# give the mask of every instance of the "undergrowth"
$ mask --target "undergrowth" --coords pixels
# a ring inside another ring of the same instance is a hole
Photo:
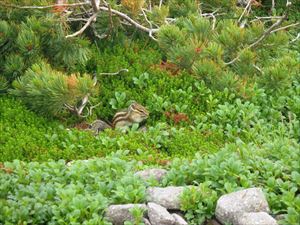
[[[261,187],[266,194],[273,214],[286,214],[282,224],[295,225],[299,223],[300,153],[300,92],[299,49],[295,43],[291,49],[281,43],[289,42],[290,34],[283,33],[267,38],[268,50],[261,48],[258,52],[261,60],[256,68],[250,62],[258,62],[254,52],[245,52],[239,64],[227,70],[217,56],[214,60],[220,63],[217,67],[209,57],[223,55],[223,49],[218,46],[228,35],[241,39],[240,27],[228,21],[220,25],[220,40],[212,42],[202,50],[196,41],[190,49],[180,44],[166,44],[164,56],[156,44],[146,42],[142,35],[136,41],[118,33],[115,41],[92,42],[79,38],[66,40],[63,33],[49,32],[62,27],[52,24],[55,19],[39,20],[33,16],[27,18],[23,24],[0,21],[3,34],[3,52],[10,53],[0,57],[5,64],[0,69],[0,91],[5,93],[14,79],[20,77],[28,98],[25,102],[35,110],[47,113],[61,109],[60,117],[42,116],[31,111],[19,100],[5,94],[0,97],[0,163],[0,197],[0,224],[109,224],[104,217],[104,210],[111,203],[139,203],[145,201],[146,184],[132,175],[135,171],[150,165],[160,165],[170,170],[162,185],[196,185],[194,189],[186,190],[181,198],[182,208],[190,224],[199,224],[213,216],[217,199],[223,194],[249,187]],[[72,80],[73,84],[68,93],[72,95],[80,76],[69,76],[73,71],[97,76],[99,96],[90,96],[90,102],[95,106],[92,116],[85,121],[69,114],[64,111],[65,104],[77,104],[86,93],[68,101],[60,101],[59,107],[47,103],[56,98],[57,86],[41,82],[47,78],[56,80],[56,69],[62,70],[61,80]],[[117,111],[128,106],[131,101],[136,101],[147,107],[150,112],[146,132],[140,132],[135,125],[125,133],[114,130],[108,130],[96,136],[80,129],[97,118],[110,121]],[[34,73],[29,76],[34,64],[45,60],[52,65],[48,71],[38,76]],[[183,20],[176,25],[182,28],[194,28],[191,20]],[[170,9],[172,14],[185,15],[186,11],[174,5]],[[165,27],[162,34],[168,36],[172,31],[175,38],[178,28]],[[229,37],[224,46],[238,48],[237,41]],[[119,70],[128,69],[127,73],[112,75],[101,75]],[[184,42],[192,35],[188,32],[177,43]],[[79,159],[91,159],[86,161],[76,161],[70,166],[66,166],[67,162]],[[252,38],[248,36],[240,45],[249,44]],[[209,23],[201,19],[196,24],[205,26]],[[281,48],[273,49],[273,43],[282,44]],[[31,100],[40,95],[39,105]],[[200,58],[195,62],[189,53]],[[36,83],[34,91],[29,87]],[[258,32],[257,27],[253,26],[253,31]],[[48,94],[42,93],[45,89],[49,90]],[[207,36],[207,41],[212,41],[211,37]],[[48,104],[50,108],[41,108]],[[75,59],[75,55],[82,56]]]
[[[57,121],[44,118],[33,113],[26,109],[20,101],[3,96],[0,100],[0,115],[1,121],[0,126],[1,130],[0,141],[0,161],[10,161],[14,159],[18,159],[26,161],[44,161],[50,159],[56,160],[61,159],[69,160],[89,158],[94,156],[101,157],[120,149],[127,150],[130,152],[129,159],[135,158],[143,161],[148,164],[166,164],[169,159],[175,156],[191,157],[197,152],[209,153],[217,151],[222,142],[210,135],[204,135],[200,132],[187,129],[171,128],[166,124],[160,123],[153,127],[149,127],[147,132],[142,133],[134,128],[125,135],[119,131],[108,130],[95,137],[90,132],[79,130],[75,128],[69,128],[65,127]],[[187,138],[189,138],[189,143],[186,143]]]
[[[147,184],[134,175],[134,172],[144,167],[140,162],[124,160],[128,152],[120,151],[106,158],[77,161],[68,166],[63,160],[40,163],[35,162],[25,163],[17,160],[0,164],[0,222],[7,224],[19,224],[26,223],[41,224],[45,223],[54,224],[63,224],[67,223],[80,224],[108,224],[103,217],[105,209],[109,204],[132,203],[138,203],[145,202],[145,192]],[[261,146],[239,142],[228,145],[216,153],[204,156],[199,154],[192,160],[175,159],[168,167],[169,171],[163,182],[162,186],[171,185],[197,185],[193,188],[185,190],[181,197],[181,208],[186,214],[189,224],[201,224],[206,219],[212,217],[218,197],[226,193],[249,187],[261,187],[266,194],[273,214],[286,214],[282,224],[294,225],[298,224],[300,206],[299,189],[300,185],[299,146],[295,141],[284,138],[279,138],[275,140],[270,140]]]

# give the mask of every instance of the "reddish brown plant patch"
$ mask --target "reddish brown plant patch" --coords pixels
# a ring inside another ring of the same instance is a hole
[[[180,68],[175,64],[174,63],[161,61],[162,62],[158,65],[155,65],[152,67],[157,68],[161,70],[164,70],[168,72],[169,72],[170,75],[174,76],[178,75],[179,71],[180,73]]]
[[[84,130],[89,128],[89,124],[85,122],[80,122],[82,123],[75,124],[74,128],[80,130]]]
[[[184,113],[179,113],[165,112],[166,117],[171,120],[176,124],[177,124],[184,121],[189,121],[189,117]]]
[[[9,168],[7,168],[3,165],[5,164],[0,163],[0,170],[4,171],[4,172],[9,174],[13,173],[13,170]]]

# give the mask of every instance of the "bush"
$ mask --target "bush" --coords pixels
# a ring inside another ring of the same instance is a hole
[[[126,135],[118,131],[108,130],[95,137],[90,133],[86,131],[82,131],[72,128],[68,130],[57,121],[50,120],[37,115],[27,110],[21,102],[10,98],[2,98],[0,100],[0,112],[1,120],[0,125],[1,129],[0,142],[0,162],[16,159],[27,161],[44,161],[50,159],[56,160],[63,159],[68,160],[89,158],[95,156],[103,156],[121,149],[128,150],[130,154],[125,158],[134,158],[142,160],[147,164],[163,164],[171,157],[183,155],[189,157],[193,156],[196,152],[200,151],[204,153],[215,152],[221,144],[221,140],[212,136],[206,136],[196,131],[191,131],[187,129],[170,129],[170,126],[159,124],[154,127],[149,127],[149,131],[145,133],[133,129]],[[189,145],[186,141],[187,137],[191,140]]]
[[[22,77],[13,83],[15,89],[10,91],[12,94],[19,97],[32,109],[45,115],[57,116],[66,110],[66,106],[77,106],[85,96],[93,96],[96,92],[96,87],[94,87],[94,82],[92,78],[85,74],[82,76],[75,74],[68,76],[52,69],[48,64],[41,63],[39,64],[35,64],[29,69],[26,72]]]
[[[255,40],[259,38],[266,29],[262,23],[252,23],[243,29],[236,21],[230,20],[219,20],[215,25],[208,19],[193,15],[186,16],[176,20],[175,24],[165,25],[159,30],[158,37],[158,41],[160,48],[164,51],[168,61],[177,66],[177,72],[181,70],[186,70],[192,75],[200,78],[205,81],[206,85],[213,89],[222,90],[227,87],[240,92],[237,83],[243,84],[245,81],[253,84],[256,82],[260,83],[262,87],[274,91],[281,90],[290,85],[295,76],[299,73],[299,58],[296,51],[290,50],[289,43],[289,34],[286,32],[275,32],[268,36],[264,42],[260,43],[260,48],[247,48]],[[233,63],[228,63],[235,59]],[[277,46],[275,48],[269,46]]]
[[[299,143],[290,139],[277,137],[276,139],[265,140],[263,145],[248,144],[241,142],[227,145],[217,153],[206,156],[199,154],[191,161],[174,160],[170,171],[164,181],[164,185],[184,185],[199,184],[196,190],[192,190],[186,191],[182,197],[182,209],[187,211],[187,217],[191,219],[190,224],[199,224],[204,218],[211,217],[214,212],[217,196],[244,188],[255,187],[261,187],[265,192],[273,214],[287,214],[282,224],[296,225],[299,222],[300,196],[298,192],[300,183],[300,167],[299,163],[300,157]]]
[[[66,69],[70,72],[74,71],[76,67],[84,67],[90,56],[89,41],[85,39],[76,37],[72,39],[66,39],[65,37],[67,29],[56,15],[46,12],[41,15],[36,14],[36,11],[27,10],[33,14],[25,17],[22,22],[18,22],[21,16],[17,19],[14,19],[0,20],[0,33],[2,34],[0,40],[0,54],[1,52],[0,72],[11,82],[18,77],[22,76],[26,69],[39,62],[43,59],[48,61],[57,68]],[[10,15],[12,18],[16,14],[20,13],[20,10],[13,10]]]
[[[8,162],[0,165],[0,221],[9,224],[15,224],[19,222],[23,222],[38,224],[48,223],[59,224],[70,221],[85,224],[107,224],[103,217],[104,210],[109,204],[128,203],[139,203],[145,201],[145,183],[132,174],[143,166],[135,161],[129,161],[123,160],[128,152],[120,151],[106,158],[77,161],[68,166],[63,160],[38,163],[34,162],[26,163],[18,161]],[[216,202],[221,195],[244,188],[255,187],[261,187],[265,192],[273,214],[285,214],[285,218],[282,224],[296,225],[299,215],[300,197],[298,191],[300,185],[299,144],[292,140],[284,138],[269,139],[261,146],[239,142],[228,145],[218,152],[208,155],[197,154],[193,160],[174,159],[169,167],[169,171],[163,182],[163,186],[170,185],[196,185],[196,187],[185,190],[181,197],[181,209],[185,211],[189,224],[198,224],[211,217],[214,213]]]
[[[52,161],[41,163],[30,163],[26,164],[16,160],[10,163],[0,164],[0,178],[1,182],[0,189],[0,223],[11,224],[31,223],[34,224],[71,224],[111,224],[104,219],[104,211],[109,204],[118,204],[126,202],[136,203],[143,202],[145,198],[145,186],[143,181],[133,175],[135,167],[133,162],[129,163],[115,156],[104,159],[90,160],[86,162],[82,161],[75,162],[70,166],[65,166],[65,161],[61,160],[56,162]],[[123,152],[118,153],[119,157]]]

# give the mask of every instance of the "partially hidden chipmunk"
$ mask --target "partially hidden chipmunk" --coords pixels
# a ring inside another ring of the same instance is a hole
[[[134,101],[127,109],[117,112],[114,116],[111,124],[104,122],[106,121],[98,120],[94,121],[89,127],[89,130],[91,130],[96,134],[97,134],[105,129],[108,129],[121,128],[121,129],[129,127],[136,123],[140,123],[148,118],[149,114],[148,110],[143,106],[135,102]]]

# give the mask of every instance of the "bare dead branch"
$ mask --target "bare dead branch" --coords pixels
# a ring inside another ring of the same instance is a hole
[[[258,71],[263,74],[263,72],[257,65],[253,64],[253,67]]]
[[[101,104],[101,102],[97,104],[90,107],[88,111],[89,111],[89,115],[92,115],[92,110]]]
[[[81,21],[87,22],[88,20],[89,19],[79,18],[67,18],[67,20],[68,22]]]
[[[300,25],[300,22],[292,24],[282,27],[278,28],[270,32],[273,33],[279,31],[289,29],[287,28],[294,27]]]
[[[144,10],[142,8],[142,13],[145,19],[148,23],[150,27],[149,36],[151,38],[155,41],[156,41],[158,40],[154,37],[153,37],[152,33],[153,29],[153,25],[152,24],[148,19],[146,14]]]
[[[75,3],[69,4],[57,4],[41,6],[20,6],[12,4],[8,4],[1,1],[0,0],[0,5],[2,5],[8,7],[22,9],[45,9],[57,7],[75,7],[84,5],[88,5],[90,3],[84,2]]]
[[[159,4],[159,8],[160,10],[163,2],[163,1],[164,0],[160,0]]]
[[[120,69],[119,71],[111,73],[100,73],[97,75],[117,75],[121,73],[122,72],[129,72],[129,70],[124,68],[125,69]]]
[[[70,111],[74,113],[79,117],[83,118],[87,117],[92,114],[92,109],[99,105],[100,103],[94,106],[91,106],[89,109],[87,106],[87,111],[89,112],[85,115],[81,115],[85,107],[86,109],[87,104],[91,103],[90,102],[89,100],[90,94],[91,93],[89,93],[85,95],[81,101],[81,103],[79,107],[70,105],[66,103],[66,104],[63,105]],[[95,87],[97,84],[97,78],[95,75],[93,78],[93,86]]]
[[[288,12],[289,8],[291,5],[291,3],[287,0],[286,9],[287,7],[285,14],[279,19],[263,33],[257,40],[245,48],[241,50],[237,56],[232,60],[229,62],[225,62],[225,65],[230,65],[236,62],[240,57],[243,52],[250,49],[255,48],[258,44],[264,40],[270,35],[272,31],[276,30],[276,28],[280,26],[287,17]]]
[[[137,22],[124,13],[114,9],[112,9],[108,7],[108,3],[104,0],[103,1],[105,6],[100,6],[98,7],[96,12],[89,18],[88,18],[86,23],[85,24],[81,29],[74,33],[66,36],[66,38],[69,38],[74,37],[83,33],[90,25],[96,18],[100,11],[104,11],[110,13],[111,15],[115,15],[125,20],[136,27],[137,28],[148,33],[151,38],[155,40],[155,39],[152,34],[158,32],[158,29],[154,29],[148,28]],[[88,5],[90,4],[89,2],[82,2],[70,4],[58,4],[43,6],[27,6],[9,5],[5,3],[0,1],[0,5],[22,9],[44,9],[56,7],[72,7]],[[97,6],[100,2],[100,0],[91,0],[91,3],[93,5]],[[150,21],[147,19],[149,24]]]
[[[246,13],[246,12],[250,12],[248,10],[252,9],[251,8],[252,0],[249,0],[246,6],[243,11],[243,12],[239,18],[238,21],[239,24],[241,20]]]
[[[271,12],[272,11],[275,9],[275,0],[272,0]]]
[[[153,34],[154,33],[158,32],[159,29],[152,29],[152,30],[142,25],[135,21],[127,15],[121,12],[114,9],[111,9],[111,12],[112,14],[117,16],[125,20],[136,27],[137,28],[148,33],[150,33],[150,30]],[[108,12],[110,8],[102,6],[98,9],[101,11],[104,11]]]
[[[290,43],[294,43],[295,42],[299,39],[300,39],[300,31],[295,38],[290,41]]]
[[[100,0],[90,0],[91,2],[91,3],[94,13],[98,12],[100,4]]]
[[[255,16],[255,19],[254,19],[249,22],[254,22],[258,20],[268,20],[279,19],[283,17],[281,16],[271,16],[261,17]]]
[[[67,35],[66,38],[70,38],[79,35],[84,32],[87,28],[92,23],[99,13],[100,11],[104,11],[117,16],[125,20],[139,29],[148,33],[149,33],[149,35],[152,39],[156,40],[153,36],[152,34],[157,32],[159,30],[157,29],[148,28],[142,25],[135,21],[127,15],[121,12],[111,8],[107,6],[100,6],[99,9],[99,11],[92,15],[88,20],[84,26],[78,31],[70,35]],[[148,23],[152,23],[147,19],[146,19]]]
[[[113,31],[113,20],[112,16],[111,7],[109,3],[108,6],[109,12],[108,10],[109,16],[109,29],[110,35]]]
[[[77,36],[83,33],[89,26],[94,20],[97,16],[100,11],[98,11],[98,12],[94,14],[89,18],[84,26],[78,31],[72,34],[66,36],[64,37],[69,38]]]
[[[67,109],[73,113],[74,113],[79,117],[84,118],[89,116],[92,114],[92,110],[97,107],[100,103],[93,105],[89,107],[87,106],[88,104],[91,105],[91,102],[89,101],[90,93],[86,94],[81,101],[80,105],[77,107],[78,106],[73,106],[68,104],[64,104],[64,105]],[[122,72],[128,72],[128,69],[122,69],[118,71],[113,73],[101,73],[97,75],[116,75]],[[93,79],[93,86],[95,87],[97,84],[97,78],[96,74],[94,74]],[[88,110],[87,111],[86,115],[82,115],[84,109]]]
[[[210,18],[212,18],[213,23],[212,26],[212,30],[216,29],[215,28],[216,22],[216,16],[221,15],[224,13],[217,14],[217,12],[221,9],[219,8],[214,11],[215,12],[209,13],[201,13],[199,14],[203,17]]]
[[[78,115],[81,115],[83,110],[88,102],[89,94],[87,94],[82,100],[81,104],[77,110]]]

